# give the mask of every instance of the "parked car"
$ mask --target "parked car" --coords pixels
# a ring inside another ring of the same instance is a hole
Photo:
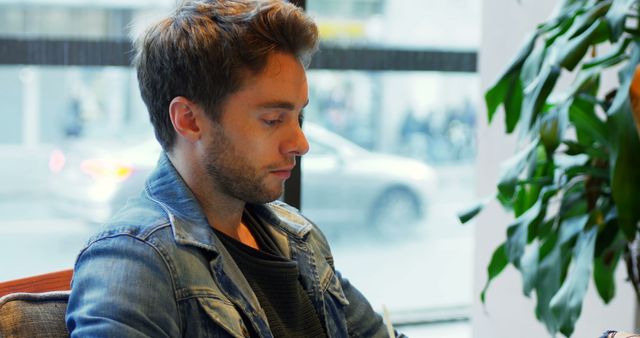
[[[312,123],[305,123],[305,132],[310,144],[310,151],[302,158],[302,210],[304,214],[329,232],[363,227],[383,231],[418,223],[425,215],[428,201],[436,186],[436,176],[434,170],[425,164],[416,160],[368,151],[340,136]],[[124,148],[116,144],[106,147],[90,143],[79,144],[65,152],[57,149],[51,156],[50,168],[55,174],[51,184],[55,209],[64,214],[94,222],[103,222],[115,211],[123,206],[128,198],[139,194],[147,176],[154,167],[161,149],[155,139],[149,138],[143,142]]]

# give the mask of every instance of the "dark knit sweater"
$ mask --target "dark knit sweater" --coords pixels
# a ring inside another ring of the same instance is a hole
[[[299,280],[299,274],[297,263],[285,258],[267,232],[264,225],[259,219],[253,217],[249,212],[245,212],[243,220],[256,240],[260,251],[254,249],[220,232],[217,232],[223,244],[231,255],[251,287],[266,315],[272,334],[277,338],[292,338],[327,337],[318,316],[307,294]]]

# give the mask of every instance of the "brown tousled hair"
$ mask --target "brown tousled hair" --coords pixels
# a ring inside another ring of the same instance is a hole
[[[203,106],[209,117],[215,121],[219,119],[221,105],[228,96],[239,89],[247,71],[256,74],[263,70],[269,55],[274,52],[285,52],[298,58],[306,68],[318,44],[318,31],[316,25],[302,10],[291,4],[280,0],[223,0],[187,1],[181,3],[171,15],[149,27],[136,41],[136,55],[134,59],[141,95],[147,107],[157,140],[166,151],[170,151],[175,143],[175,131],[171,123],[168,110],[171,100],[178,96],[183,96]]]

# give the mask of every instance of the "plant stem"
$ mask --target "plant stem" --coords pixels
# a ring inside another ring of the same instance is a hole
[[[640,260],[638,255],[640,254],[639,245],[639,241],[637,237],[633,242],[627,244],[625,252],[625,260],[629,279],[634,288],[636,295],[637,302],[640,302]]]

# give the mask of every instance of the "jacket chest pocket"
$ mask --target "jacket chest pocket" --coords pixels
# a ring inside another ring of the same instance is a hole
[[[250,325],[249,323],[245,323],[242,317],[234,305],[226,299],[221,299],[217,297],[204,297],[200,296],[189,299],[190,304],[187,308],[191,307],[193,311],[186,311],[185,316],[186,322],[184,336],[189,337],[235,338],[240,338],[251,337],[246,325]]]

